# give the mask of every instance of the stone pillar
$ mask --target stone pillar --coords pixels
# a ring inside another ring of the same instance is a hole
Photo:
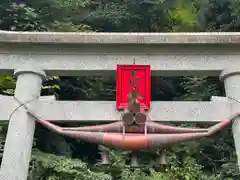
[[[28,173],[29,163],[31,156],[32,146],[35,128],[35,122],[26,112],[25,108],[21,107],[13,114],[8,126],[8,130],[6,140],[2,162],[0,172],[0,180],[27,180]],[[15,70],[14,74],[17,78],[15,97],[19,99],[22,103],[30,100],[37,96],[40,96],[42,82],[45,77],[44,71],[38,69],[30,68],[21,69]]]
[[[226,96],[232,98],[237,99],[235,100],[240,100],[240,69],[238,70],[225,70],[221,73],[220,78],[220,80],[224,81]],[[232,131],[235,145],[235,149],[237,154],[239,170],[240,168],[240,118],[236,118],[238,119],[235,119],[232,125]],[[230,109],[231,107],[231,115],[233,115],[238,112],[240,112],[240,103],[238,106],[238,103],[234,102],[236,103],[232,103]]]

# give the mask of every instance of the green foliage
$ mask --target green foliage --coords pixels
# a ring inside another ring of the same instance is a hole
[[[180,1],[182,0],[175,0],[173,6],[168,12],[171,21],[172,27],[171,31],[176,32],[185,31],[183,32],[189,31],[193,31],[195,27],[196,11],[194,7],[194,4],[192,0]]]
[[[37,13],[36,10],[31,7],[24,5],[26,4],[22,4],[10,3],[9,1],[6,3],[4,3],[0,5],[0,25],[1,29],[12,31],[31,31],[35,30],[39,31],[44,30],[47,28],[41,22],[40,17]]]
[[[87,25],[78,22],[76,14],[79,14],[83,9],[85,7],[90,4],[90,1],[74,0],[63,1],[61,0],[49,1],[51,0],[35,1],[28,0],[24,3],[14,3],[10,1],[2,2],[0,4],[0,29],[6,30],[19,31],[74,31],[72,32],[81,31],[89,31],[92,29]]]
[[[184,99],[187,100],[209,100],[211,96],[217,96],[221,95],[220,86],[220,85],[217,78],[207,77],[184,77],[181,83],[181,84],[184,88],[186,92],[183,96]]]
[[[35,151],[33,154],[32,162],[31,173],[29,173],[29,179],[34,180],[42,180],[43,178],[47,180],[112,180],[111,176],[107,174],[103,173],[96,173],[92,171],[88,168],[87,164],[78,159],[74,159],[68,158],[64,156],[57,156],[52,154]]]
[[[201,0],[199,4],[199,9],[197,15],[197,26],[200,31],[238,31],[240,26],[240,22],[239,18],[240,16],[239,12],[240,8],[240,2],[237,0]]]
[[[38,1],[26,0],[26,4],[35,9],[40,17],[41,17],[42,23],[46,26],[48,31],[65,31],[70,32],[70,31],[74,32],[81,31],[89,31],[92,29],[87,25],[80,22],[79,21],[79,17],[81,17],[85,15],[89,11],[86,11],[86,7],[87,7],[92,4],[90,0],[84,0],[86,1],[80,0],[44,0]]]
[[[9,76],[0,76],[0,92],[3,94],[12,95],[14,93],[15,85],[15,79],[14,81],[13,77]]]
[[[189,157],[184,160],[182,164],[179,162],[175,156],[174,156],[170,158],[170,167],[165,170],[166,171],[161,171],[159,172],[153,169],[148,170],[151,172],[145,172],[141,169],[133,169],[135,170],[128,169],[124,169],[121,173],[121,180],[136,180],[140,179],[145,180],[160,180],[158,179],[165,180],[170,180],[168,179],[175,180],[221,180],[220,176],[208,175],[203,173],[202,168],[196,161],[195,159]]]
[[[105,1],[94,1],[97,3],[91,9],[91,13],[85,18],[83,22],[90,24],[90,26],[99,31],[124,32],[135,32],[164,31],[168,31],[168,22],[169,22],[167,14],[164,12],[171,7],[171,3],[169,1],[161,0],[146,0],[142,1],[136,0],[125,0],[124,2],[117,0],[111,1],[113,0],[107,0]]]

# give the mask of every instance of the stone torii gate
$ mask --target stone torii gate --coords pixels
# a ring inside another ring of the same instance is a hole
[[[182,76],[191,75],[218,76],[224,82],[227,96],[240,100],[240,54],[239,50],[240,42],[240,33],[63,33],[29,32],[8,32],[2,31],[0,35],[0,75],[16,75],[17,81],[15,97],[24,102],[40,95],[42,82],[46,75],[62,76],[105,75],[115,75],[116,64],[132,64],[133,59],[139,64],[146,64],[151,66],[151,75],[156,76]],[[35,121],[29,116],[24,108],[19,108],[10,118],[0,173],[0,180],[26,180],[27,176],[35,127]],[[151,110],[148,115],[155,121],[196,122],[208,123],[218,121],[239,112],[240,105],[236,102],[224,97],[214,97],[208,102],[163,102],[159,101],[151,102]],[[41,117],[50,121],[88,121],[111,122],[120,119],[120,113],[116,111],[115,102],[105,101],[55,101],[53,96],[33,100],[28,106]],[[14,109],[20,105],[12,97],[0,96],[0,119],[6,121]],[[233,124],[233,132],[236,150],[240,151],[240,122],[236,120]],[[238,164],[240,164],[240,157],[238,153]],[[95,112],[91,113],[93,108]]]

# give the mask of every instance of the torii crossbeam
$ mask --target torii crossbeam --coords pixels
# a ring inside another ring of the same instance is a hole
[[[66,76],[97,75],[113,75],[118,64],[132,64],[133,57],[137,64],[148,65],[152,68],[151,75],[171,76],[186,75],[220,76],[225,83],[226,95],[236,99],[240,99],[240,69],[236,69],[240,64],[239,57],[240,33],[51,33],[29,32],[0,32],[0,73],[5,76],[14,74],[18,77],[15,96],[22,103],[40,95],[42,81],[46,75]],[[61,101],[37,99],[26,104],[29,110],[30,116],[24,107],[19,108],[11,117],[8,129],[0,173],[0,179],[7,180],[26,180],[27,176],[35,125],[32,115],[36,115],[47,121],[41,124],[57,121],[96,121],[108,123],[118,120],[115,124],[119,124],[123,112],[117,112],[115,102],[103,101],[99,102],[83,101]],[[149,102],[142,102],[140,97],[140,113],[147,113],[142,109],[150,108],[146,115],[152,120],[161,121],[196,122],[228,124],[233,117],[238,114],[240,105],[236,102],[223,97],[219,98],[215,97],[209,102]],[[0,119],[7,120],[14,109],[20,105],[12,97],[0,96]],[[236,151],[240,150],[240,129],[239,118],[235,118],[233,129]],[[147,128],[142,129],[146,139],[145,129],[148,131],[147,136],[152,134],[149,124],[153,124],[159,127],[157,122],[146,122]],[[213,128],[202,130],[205,135],[210,135],[213,130],[220,130],[218,125]],[[128,137],[129,127],[125,127],[125,141]],[[126,103],[120,103],[120,108],[125,107]],[[122,130],[121,142],[124,137],[123,127]],[[219,122],[227,117],[229,121]],[[129,123],[133,120],[127,118]],[[240,163],[240,155],[237,159]]]

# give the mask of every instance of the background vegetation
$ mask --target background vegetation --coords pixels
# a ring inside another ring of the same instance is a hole
[[[128,0],[11,0],[0,0],[0,30],[23,31],[89,31],[112,32],[163,32],[208,31],[239,31],[240,23],[240,0]],[[170,163],[166,171],[158,171],[152,168],[138,169],[131,169],[124,165],[129,153],[110,149],[112,162],[111,169],[103,171],[100,167],[96,166],[99,160],[99,148],[95,145],[73,140],[47,131],[39,126],[36,131],[35,142],[29,174],[29,180],[139,180],[211,180],[236,180],[240,178],[236,162],[236,156],[230,127],[223,132],[212,138],[204,139],[179,145],[169,150],[168,155]],[[48,81],[43,84],[42,94],[56,94],[59,100],[74,100],[78,99],[99,100],[115,100],[115,81],[113,77],[49,77]],[[153,77],[152,83],[152,100],[208,100],[213,95],[224,95],[223,89],[217,78],[201,77],[173,77],[169,78]],[[2,94],[14,94],[15,80],[10,77],[0,77],[0,90]],[[7,126],[3,124],[0,130],[0,148],[2,153]],[[142,163],[151,163],[155,154],[151,152],[145,152],[145,158],[140,158]],[[191,124],[196,127],[199,124]]]

